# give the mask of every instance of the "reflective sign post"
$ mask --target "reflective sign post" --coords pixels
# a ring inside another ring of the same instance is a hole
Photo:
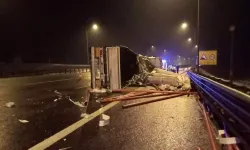
[[[198,59],[199,65],[217,65],[217,50],[201,50],[200,52],[199,50],[199,55]]]

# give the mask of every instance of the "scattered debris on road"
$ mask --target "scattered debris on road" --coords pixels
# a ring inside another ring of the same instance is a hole
[[[57,102],[58,100],[59,99],[54,99],[54,102]]]
[[[15,103],[13,102],[9,102],[5,104],[6,107],[11,108],[15,106]]]
[[[103,114],[100,116],[99,125],[101,127],[105,126],[109,124],[110,124],[110,116]]]
[[[67,147],[63,148],[58,149],[60,150],[65,150],[73,148],[71,147]]]
[[[90,91],[93,93],[107,93],[108,91],[108,90],[103,88],[101,89],[96,88]]]
[[[26,120],[19,119],[19,122],[24,123],[28,123],[30,121]]]
[[[123,108],[128,108],[141,105],[151,103],[160,101],[169,99],[185,95],[187,94],[172,94],[174,95],[163,96],[165,97],[160,97],[158,98],[145,101],[137,102],[129,104],[123,105],[122,108],[125,109]]]
[[[68,100],[72,102],[74,104],[82,108],[86,107],[84,106],[79,102],[77,101],[78,102],[74,102],[71,98],[70,100],[70,96],[68,96]]]
[[[85,113],[83,113],[79,116],[82,118],[88,118],[89,114]]]
[[[114,99],[110,99],[110,98],[102,100],[101,102],[103,103],[107,102],[120,101],[125,101],[139,99],[144,98],[148,98],[152,97],[150,98],[155,97],[163,96],[167,96],[170,94],[166,93],[152,93],[154,94],[150,93],[146,93],[146,94],[139,96],[133,96],[118,98]]]
[[[61,95],[61,93],[56,90],[54,90],[54,93],[58,95]]]
[[[63,141],[66,141],[68,139],[64,138]]]
[[[111,91],[114,93],[123,93],[130,92],[139,93],[137,92],[142,93],[140,92],[149,93],[158,93],[173,94],[178,94],[182,93],[189,94],[194,94],[198,92],[181,91],[165,91],[151,90],[145,89],[147,90],[138,90],[124,89],[118,89]]]
[[[54,93],[59,97],[56,99],[61,100],[63,95],[61,94],[63,93],[56,91],[58,90],[54,90]]]
[[[102,100],[99,101],[102,102],[106,102],[119,101],[123,99],[127,99],[126,98],[138,96],[145,95],[148,93],[146,92],[139,92],[137,93],[132,91],[134,90],[131,90],[130,93],[123,95],[118,96],[109,98],[106,98]]]

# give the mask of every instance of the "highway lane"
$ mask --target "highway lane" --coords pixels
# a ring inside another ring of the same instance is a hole
[[[0,78],[1,82],[0,83],[0,87],[8,86],[12,86],[23,85],[35,83],[40,83],[48,81],[53,81],[67,79],[80,77],[79,76],[80,73],[62,73],[63,74],[58,73],[54,73],[52,74],[39,75],[33,76],[18,77],[6,78]]]
[[[126,150],[171,150],[176,149],[181,150],[185,149],[190,150],[198,149],[207,150],[211,149],[207,132],[202,115],[196,101],[193,97],[182,96],[177,98],[167,100],[126,109],[122,109],[121,105],[129,102],[124,102],[120,103],[109,110],[105,113],[111,117],[111,124],[102,128],[98,126],[99,117],[89,122],[85,125],[64,138],[50,147],[49,150],[53,150],[63,148],[69,148],[73,150],[80,150],[84,149],[89,150],[115,150],[119,149]]]
[[[83,102],[84,92],[88,86],[90,86],[90,73],[74,74],[63,74],[45,75],[30,77],[0,79],[0,126],[1,130],[0,135],[0,149],[7,149],[14,150],[27,149],[46,138],[52,135],[80,119],[81,113],[85,111],[85,108],[81,108],[69,101],[69,97],[74,101]],[[16,106],[12,108],[5,107],[6,102],[14,102]],[[28,120],[28,123],[23,123],[19,122],[19,119]]]
[[[80,150],[85,149],[91,150],[98,149],[110,149],[114,150],[118,149],[122,149],[126,150],[135,149],[149,150],[154,149],[197,149],[198,146],[202,149],[210,149],[209,142],[203,119],[196,102],[193,97],[188,97],[184,96],[182,97],[168,100],[126,109],[121,109],[122,104],[118,104],[106,113],[111,116],[111,124],[102,128],[98,126],[99,117],[89,122],[83,126],[50,147],[47,149],[56,150],[68,147],[72,149]],[[0,149],[8,149],[12,150],[27,149],[39,143],[45,139],[64,129],[70,125],[81,119],[80,116],[85,109],[80,108],[69,101],[68,96],[74,101],[81,101],[85,90],[90,84],[90,74],[86,74],[79,76],[79,74],[74,74],[70,75],[59,75],[48,77],[41,76],[36,78],[29,77],[18,80],[18,77],[14,80],[9,79],[2,82],[0,90],[0,111],[1,115],[0,120],[0,127],[2,132],[0,132]],[[91,113],[100,108],[99,104],[92,100],[88,112]],[[5,108],[5,102],[14,101],[17,107],[11,108]],[[18,119],[24,119],[30,121],[24,124],[18,121]],[[55,102],[54,99],[58,99],[62,94],[62,99]]]

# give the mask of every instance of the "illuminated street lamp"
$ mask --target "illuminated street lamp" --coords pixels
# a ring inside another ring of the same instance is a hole
[[[200,35],[199,37],[200,31],[200,0],[197,0],[197,17],[196,15],[197,19],[197,23],[196,21],[197,25],[196,34],[195,40],[196,39],[195,41],[197,45],[197,46],[194,47],[197,49],[197,55],[199,55],[200,45],[199,46],[200,40]],[[186,30],[188,28],[188,24],[185,22],[183,22],[180,27],[182,30]],[[197,71],[199,74],[199,60],[197,63]],[[192,41],[191,37],[189,40],[188,38],[188,42],[191,42]]]
[[[185,22],[181,24],[181,29],[185,30],[186,28],[187,30],[188,24]]]
[[[195,48],[198,48],[198,45],[195,45]]]
[[[98,30],[98,25],[97,24],[93,24],[92,27],[93,30]]]
[[[165,58],[166,56],[167,50],[165,48],[163,52],[165,52],[163,54]]]
[[[149,54],[147,55],[155,56],[156,54],[156,47],[153,45],[151,45],[148,52]]]
[[[87,45],[89,45],[88,32],[88,28],[86,28],[86,46],[87,60],[87,65],[89,62],[89,54],[88,50],[89,46]],[[98,30],[99,28],[97,24],[92,24],[91,29],[94,31]]]

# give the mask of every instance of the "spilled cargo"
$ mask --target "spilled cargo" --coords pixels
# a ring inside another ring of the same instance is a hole
[[[114,47],[91,47],[91,65],[92,89],[109,89],[113,90],[115,89],[119,89],[130,86],[143,86],[152,85],[157,86],[157,89],[171,91],[175,91],[188,90],[191,88],[190,84],[190,80],[186,73],[179,74],[162,69],[162,63],[160,62],[161,58],[157,57],[149,57],[134,53],[133,51],[126,47],[122,46],[118,46]]]

